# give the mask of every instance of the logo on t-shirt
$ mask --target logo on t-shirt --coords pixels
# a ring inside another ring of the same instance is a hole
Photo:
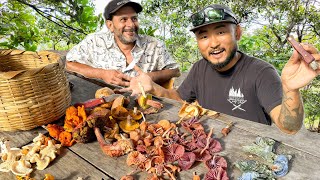
[[[248,101],[244,99],[244,95],[241,92],[240,87],[239,89],[235,89],[232,87],[229,91],[229,97],[228,101],[234,106],[232,110],[233,111],[238,109],[244,111],[246,111],[242,108],[241,107],[242,105]]]

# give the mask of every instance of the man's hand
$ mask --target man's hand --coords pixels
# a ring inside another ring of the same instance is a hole
[[[145,92],[149,92],[153,91],[154,87],[154,83],[155,84],[149,76],[145,73],[141,71],[140,71],[138,76],[131,78],[130,84],[128,88],[126,88],[120,89],[121,92],[125,92],[130,91],[133,93],[130,95],[134,96],[142,93],[140,88],[139,86],[139,82],[143,87]]]
[[[285,89],[289,91],[294,90],[298,90],[298,89],[303,87],[311,82],[316,76],[320,74],[320,69],[314,70],[304,61],[300,54],[296,51],[294,51],[291,57],[283,69],[281,77],[284,88]],[[320,54],[318,53],[316,48],[311,45],[305,44],[301,44],[305,50],[309,52],[315,59],[316,63],[320,63]]]
[[[130,85],[130,83],[131,77],[128,76],[117,70],[104,70],[101,75],[101,79],[107,83],[113,84],[115,85],[124,86],[126,87]]]

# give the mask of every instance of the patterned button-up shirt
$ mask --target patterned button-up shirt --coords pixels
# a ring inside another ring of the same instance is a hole
[[[136,65],[145,72],[149,72],[154,71],[168,69],[174,69],[179,68],[178,64],[173,60],[166,48],[164,43],[160,41],[153,37],[143,35],[139,35],[139,37],[134,47],[131,51],[133,59],[131,63],[127,67],[125,55],[121,52],[114,39],[114,35],[109,31],[101,31],[96,33],[90,34],[82,41],[77,45],[72,48],[68,53],[66,57],[67,61],[76,62],[88,65],[96,68],[109,69],[120,70],[125,74],[131,76],[136,76],[137,72],[133,69],[135,64]]]

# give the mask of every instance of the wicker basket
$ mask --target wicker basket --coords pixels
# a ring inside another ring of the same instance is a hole
[[[0,131],[29,130],[42,125],[53,122],[63,116],[67,107],[70,105],[71,101],[70,91],[65,72],[59,55],[48,51],[41,51],[37,53],[28,51],[16,50],[0,50]]]

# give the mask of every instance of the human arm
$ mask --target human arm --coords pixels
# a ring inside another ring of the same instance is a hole
[[[180,101],[182,101],[178,92],[174,89],[166,89],[162,87],[156,83],[152,81],[151,77],[147,74],[140,71],[138,76],[134,77],[131,79],[129,87],[127,88],[120,89],[121,92],[125,92],[130,91],[132,92],[132,96],[140,94],[141,92],[139,85],[139,83],[142,84],[143,87],[145,92],[152,94],[159,97],[164,97]]]
[[[107,70],[99,68],[95,68],[88,65],[76,62],[72,62],[68,61],[66,63],[66,68],[68,71],[75,72],[84,76],[88,78],[93,78],[100,79],[106,82],[106,83],[113,84],[121,86],[129,86],[131,77],[128,76],[119,71],[115,70]]]
[[[160,84],[164,83],[168,81],[172,78],[174,77],[178,77],[180,76],[180,72],[179,68],[174,68],[176,69],[167,69],[156,71],[151,72],[147,73],[155,83]]]
[[[320,74],[320,69],[314,70],[311,68],[309,66],[295,50],[293,54],[283,69],[281,77],[282,83],[283,95],[282,99],[282,103],[271,110],[270,115],[272,119],[279,129],[284,132],[290,134],[295,134],[302,127],[304,115],[303,104],[299,89],[310,83],[314,78]],[[320,55],[315,48],[309,45],[302,45],[304,49],[311,53],[319,64],[320,59]]]

